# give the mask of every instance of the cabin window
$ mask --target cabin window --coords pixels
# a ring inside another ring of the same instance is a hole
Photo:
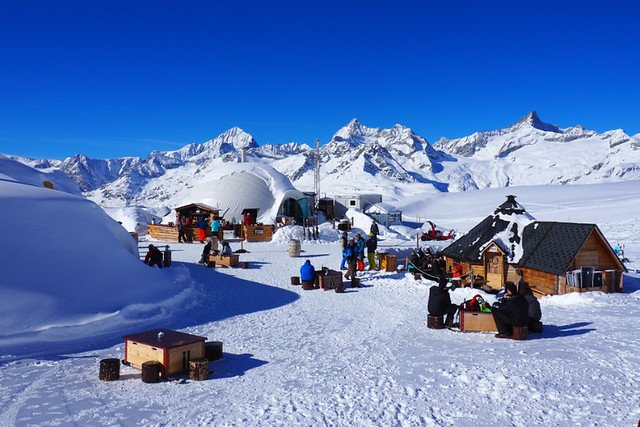
[[[356,201],[354,200],[350,200],[349,204],[351,205],[349,206],[356,206]]]

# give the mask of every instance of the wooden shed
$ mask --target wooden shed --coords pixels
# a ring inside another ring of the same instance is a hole
[[[219,218],[220,210],[216,208],[203,204],[196,203],[192,203],[187,205],[175,208],[176,214],[176,221],[181,216],[188,220],[189,225],[185,227],[184,231],[188,241],[199,241],[197,222],[202,218],[206,218],[210,226],[214,218]],[[148,234],[152,237],[161,241],[169,241],[178,242],[178,233],[174,222],[167,224],[152,224],[148,225]],[[211,230],[208,226],[206,233],[207,237],[213,236]]]
[[[125,357],[123,362],[128,364],[137,369],[142,369],[142,363],[149,361],[158,361],[164,366],[161,375],[165,378],[175,373],[189,370],[189,361],[193,359],[204,358],[206,337],[202,337],[168,329],[156,329],[149,331],[128,335],[122,337],[125,341]]]
[[[516,282],[519,276],[521,281],[527,282],[537,296],[596,290],[611,292],[622,291],[622,274],[626,269],[596,225],[579,223],[536,221],[515,200],[515,196],[508,196],[507,201],[497,208],[493,215],[489,216],[463,236],[441,251],[447,260],[447,269],[451,269],[456,262],[463,266],[463,275],[473,270],[474,274],[483,276],[486,284],[496,289],[503,287],[505,281]],[[594,272],[598,279],[578,285],[567,282],[567,276],[584,269]]]

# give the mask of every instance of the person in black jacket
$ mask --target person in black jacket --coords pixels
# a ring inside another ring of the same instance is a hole
[[[448,282],[444,276],[441,275],[438,286],[432,286],[429,293],[428,308],[429,314],[433,316],[442,316],[447,315],[445,322],[445,326],[452,326],[454,317],[458,307],[454,304],[452,304],[447,286]]]
[[[495,303],[492,308],[492,312],[498,332],[495,336],[498,338],[509,338],[513,335],[513,326],[520,327],[527,326],[529,321],[528,308],[528,303],[524,296],[518,294],[517,288],[513,282],[507,282],[505,287],[506,291],[504,298],[499,302]]]
[[[370,233],[373,233],[376,238],[380,234],[379,232],[379,228],[377,224],[376,220],[373,220],[371,225],[370,228]]]

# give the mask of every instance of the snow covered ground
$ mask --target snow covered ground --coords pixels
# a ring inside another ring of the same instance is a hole
[[[0,189],[10,212],[19,206],[55,206],[45,213],[57,220],[15,230],[9,214],[0,213],[3,328],[0,343],[0,425],[461,425],[596,425],[635,426],[640,418],[640,395],[637,391],[637,369],[640,364],[640,335],[636,332],[640,313],[640,243],[640,186],[638,182],[572,187],[527,187],[411,197],[401,206],[407,215],[433,220],[437,225],[465,232],[504,201],[504,194],[514,194],[537,220],[596,222],[612,245],[623,244],[629,260],[624,294],[591,293],[546,297],[541,300],[545,330],[526,341],[498,340],[490,334],[427,329],[426,306],[430,282],[402,273],[362,272],[362,288],[348,288],[344,295],[322,290],[305,291],[289,282],[306,258],[316,266],[338,267],[340,258],[336,231],[324,224],[319,241],[303,241],[301,258],[288,256],[288,239],[299,236],[299,228],[280,230],[271,243],[245,243],[241,260],[250,262],[250,269],[208,269],[198,263],[202,244],[171,244],[174,266],[160,270],[118,258],[127,251],[111,221],[103,218],[76,196],[59,196],[53,205],[45,188],[26,194],[12,182]],[[120,381],[102,382],[97,378],[101,358],[124,358],[123,334],[160,327],[176,329],[224,342],[224,358],[210,363],[213,375],[208,381],[142,383],[139,371],[123,365]],[[406,223],[401,235],[386,230],[380,245],[390,252],[404,254],[415,242],[411,223]],[[87,217],[87,235],[52,233],[56,228],[72,226],[64,220],[78,209]],[[35,259],[39,247],[48,247],[55,242],[55,270],[42,267]],[[458,289],[451,293],[456,304],[480,292],[490,302],[493,297],[476,290]],[[105,242],[110,251],[100,251],[100,262],[91,262],[96,247]],[[68,304],[45,306],[46,316],[39,315],[42,300]],[[75,273],[79,268],[85,277],[83,293]],[[33,262],[17,266],[17,262],[28,255]],[[11,300],[9,292],[22,292],[20,300]],[[29,321],[29,328],[14,329],[22,320]],[[239,249],[239,241],[231,239],[232,249]],[[125,303],[120,298],[127,291],[130,299]],[[33,282],[20,280],[26,272]],[[149,242],[140,242],[141,254]],[[93,315],[81,308],[90,305]]]

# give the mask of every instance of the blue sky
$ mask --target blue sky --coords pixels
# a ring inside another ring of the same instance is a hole
[[[637,2],[401,1],[115,1],[0,1],[0,152],[39,158],[65,158],[79,153],[98,158],[147,155],[153,150],[175,150],[187,144],[204,142],[237,125],[261,143],[328,142],[335,132],[355,117],[368,127],[390,128],[397,123],[407,126],[432,143],[441,137],[454,138],[509,126],[533,109],[542,120],[564,127],[580,124],[598,132],[621,128],[631,135],[640,132],[640,7]]]

